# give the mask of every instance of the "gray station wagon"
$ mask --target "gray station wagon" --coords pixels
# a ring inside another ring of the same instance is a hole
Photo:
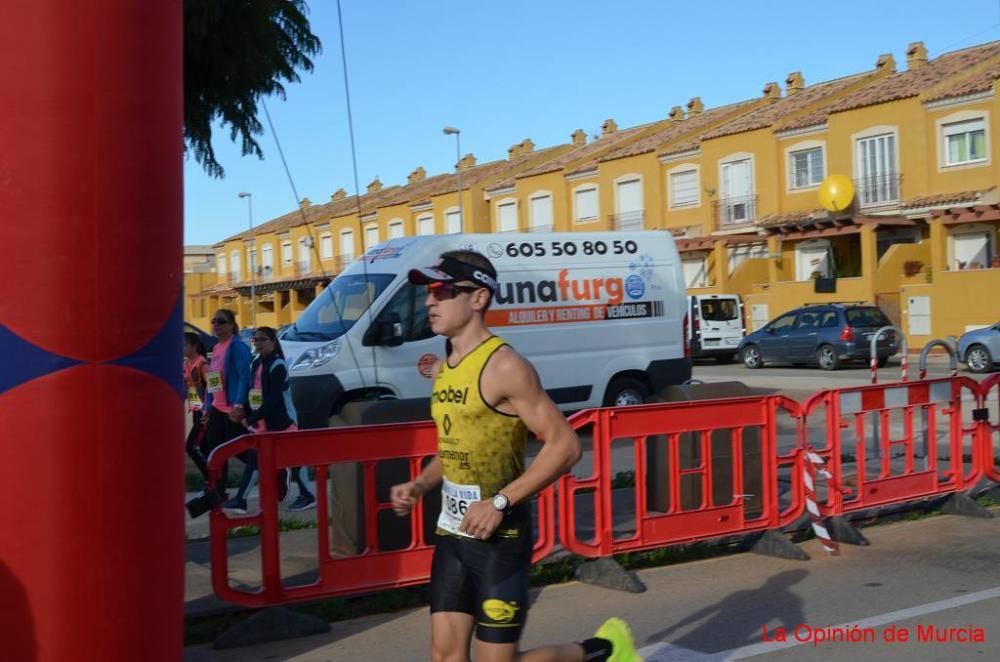
[[[744,337],[738,348],[745,366],[752,369],[763,367],[767,363],[790,363],[794,365],[815,364],[826,370],[837,370],[844,361],[870,361],[870,340],[878,329],[891,324],[879,308],[873,305],[853,304],[824,304],[803,307],[783,314],[760,329]],[[897,352],[898,342],[894,332],[889,331],[880,335],[875,353],[880,367],[887,365],[889,358]]]

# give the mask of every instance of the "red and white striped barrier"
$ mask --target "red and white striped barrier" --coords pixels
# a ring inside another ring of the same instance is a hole
[[[827,553],[833,555],[839,555],[839,544],[832,538],[824,522],[824,518],[820,512],[817,502],[815,491],[815,477],[818,475],[826,479],[829,489],[837,489],[833,475],[827,470],[824,459],[813,451],[807,450],[805,454],[806,460],[803,464],[803,480],[805,491],[805,501],[806,509],[809,513],[813,531]]]

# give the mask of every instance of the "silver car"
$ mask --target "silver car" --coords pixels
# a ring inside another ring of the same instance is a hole
[[[1000,321],[992,326],[967,332],[960,337],[958,344],[958,354],[960,359],[965,362],[969,371],[976,373],[990,372],[996,363],[1000,362]]]

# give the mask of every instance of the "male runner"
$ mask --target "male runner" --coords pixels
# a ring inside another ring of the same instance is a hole
[[[533,366],[487,328],[484,317],[497,287],[497,272],[486,257],[473,251],[445,252],[437,265],[408,272],[411,283],[428,285],[427,304],[432,331],[448,338],[446,358],[434,364],[431,408],[439,436],[438,453],[416,480],[392,487],[391,498],[395,512],[402,517],[409,513],[415,501],[432,488],[442,485],[442,506],[431,576],[432,659],[438,662],[467,662],[474,631],[476,662],[639,660],[627,623],[614,617],[603,624],[594,637],[578,643],[542,647],[520,654],[517,646],[527,617],[529,572],[533,543],[529,500],[570,468],[581,458],[580,441],[541,385]],[[528,430],[545,443],[527,470],[524,466],[524,448]]]

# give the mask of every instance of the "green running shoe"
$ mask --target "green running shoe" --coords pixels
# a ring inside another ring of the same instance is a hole
[[[612,653],[608,662],[643,662],[643,658],[636,652],[632,634],[628,625],[623,619],[613,617],[605,621],[595,633],[594,637],[605,639],[612,643]]]

